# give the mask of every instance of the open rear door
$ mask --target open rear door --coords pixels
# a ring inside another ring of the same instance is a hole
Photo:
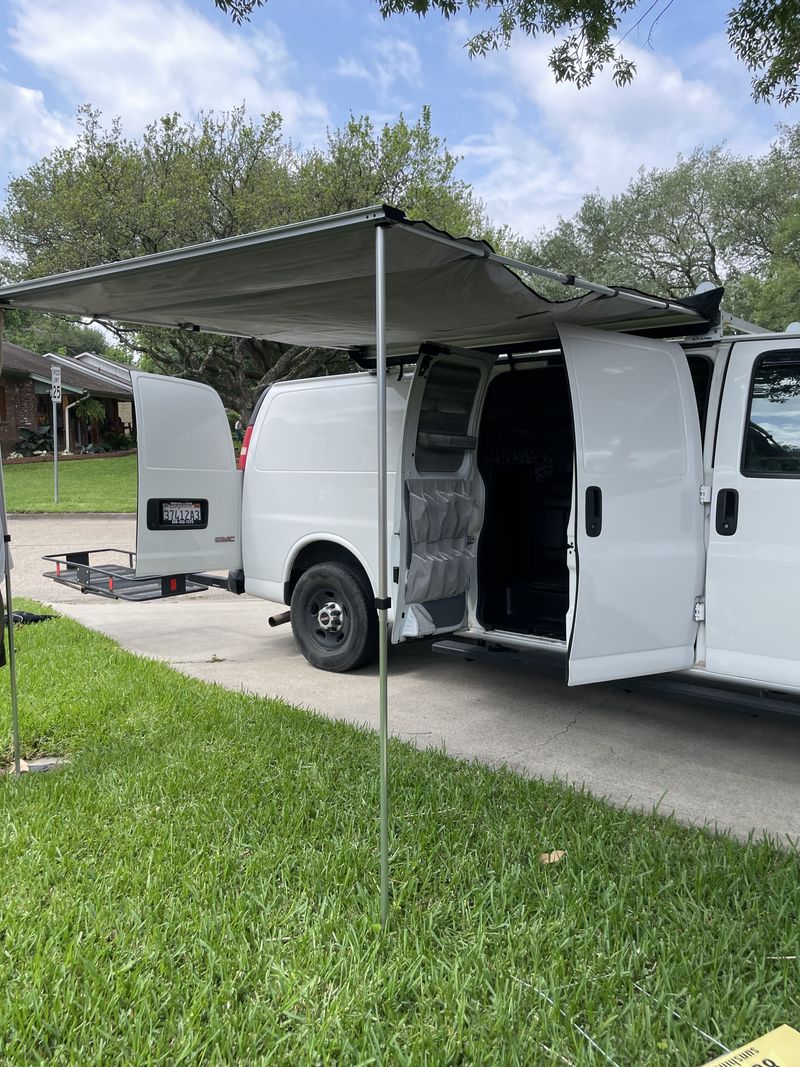
[[[420,356],[409,394],[398,482],[401,495],[397,600],[392,642],[456,631],[466,623],[467,593],[473,574],[475,559],[474,538],[478,509],[475,479],[477,432],[483,400],[496,356],[484,352],[448,348]]]
[[[686,356],[678,344],[563,325],[559,330],[570,382],[576,449],[575,505],[568,554],[570,593],[568,684],[573,685],[689,668],[695,661],[695,605],[702,592],[704,551],[704,510],[701,504],[702,454],[698,414]]]
[[[240,481],[227,417],[220,396],[207,385],[171,377],[132,372],[138,443],[138,487],[136,575],[167,575],[239,568],[241,564],[240,527]]]

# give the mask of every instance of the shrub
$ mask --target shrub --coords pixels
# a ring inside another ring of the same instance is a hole
[[[52,450],[52,437],[50,427],[41,427],[35,428],[20,426],[18,430],[20,438],[13,447],[13,451],[22,456],[40,455]]]
[[[129,449],[135,446],[135,438],[123,432],[112,431],[104,434],[104,442],[111,450],[122,450]]]

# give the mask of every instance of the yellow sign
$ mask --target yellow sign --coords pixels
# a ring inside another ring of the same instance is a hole
[[[724,1054],[705,1065],[705,1067],[761,1067],[800,1067],[800,1034],[790,1026],[784,1025],[740,1048]]]

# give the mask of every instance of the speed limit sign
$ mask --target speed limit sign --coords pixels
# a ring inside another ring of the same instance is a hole
[[[61,398],[61,368],[56,366],[51,366],[51,383],[50,396],[52,401],[56,402],[60,402]]]

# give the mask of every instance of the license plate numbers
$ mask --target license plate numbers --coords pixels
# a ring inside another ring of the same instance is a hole
[[[162,516],[162,523],[165,525],[181,527],[191,527],[201,524],[201,504],[190,502],[169,502],[161,504]]]

